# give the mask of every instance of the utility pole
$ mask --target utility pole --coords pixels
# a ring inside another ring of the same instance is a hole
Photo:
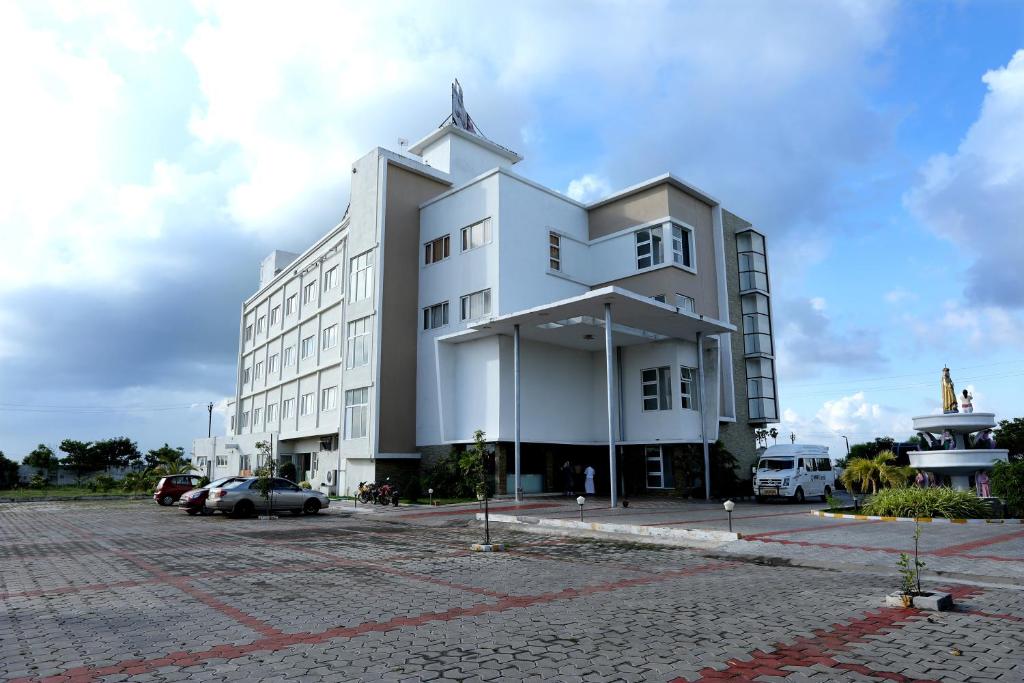
[[[791,442],[791,443],[795,444],[796,437],[795,432],[791,432],[790,436]]]
[[[208,439],[212,434],[212,413],[214,405],[211,401],[208,406]]]
[[[842,435],[846,443],[846,451],[848,457],[850,453],[850,449],[848,437],[846,435]]]

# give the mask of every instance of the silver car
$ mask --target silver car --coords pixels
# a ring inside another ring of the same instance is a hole
[[[210,491],[205,504],[209,508],[242,517],[249,516],[256,512],[262,512],[266,509],[267,501],[260,492],[257,477],[251,477],[229,482]],[[270,501],[271,511],[289,510],[295,514],[314,514],[329,506],[330,500],[323,492],[301,488],[292,482],[282,478],[271,479]]]

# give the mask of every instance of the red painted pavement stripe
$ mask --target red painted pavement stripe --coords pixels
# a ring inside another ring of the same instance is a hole
[[[1024,530],[1020,530],[1012,532],[973,541],[957,545],[947,547],[932,553],[937,556],[944,556],[961,555],[966,552],[987,546],[1002,543],[1024,537]]]
[[[830,668],[851,671],[867,676],[901,682],[914,680],[897,673],[877,670],[858,664],[839,662],[832,655],[849,650],[853,644],[870,642],[866,636],[886,634],[904,627],[906,621],[925,617],[919,611],[890,608],[884,608],[830,629],[821,629],[814,631],[814,637],[799,637],[793,644],[777,643],[772,646],[772,653],[754,649],[751,661],[729,660],[727,669],[719,670],[709,667],[700,671],[701,680],[725,680],[750,681],[762,676],[788,677],[795,672],[788,667],[809,667],[819,664]],[[685,683],[685,678],[675,678],[671,683]]]
[[[884,552],[894,554],[909,552],[908,549],[893,548],[862,545],[855,545],[817,542],[783,539],[769,536],[752,540],[758,542],[802,546],[800,547],[831,548],[853,550],[864,552]],[[963,557],[974,559],[983,559],[1002,562],[1024,562],[1022,559],[987,555],[977,555],[965,553],[951,553],[945,556]],[[937,552],[931,551],[925,552],[921,551],[920,555],[931,556],[938,556]],[[748,541],[750,537],[743,537],[741,541]]]
[[[807,510],[778,513],[769,513],[757,515],[738,516],[734,515],[733,520],[735,522],[747,519],[755,519],[785,516],[807,515]],[[648,524],[643,526],[661,526],[683,524],[690,524],[727,521],[727,518],[720,516],[706,518],[702,519],[665,522]]]
[[[852,521],[820,524],[815,526],[784,530],[780,530],[756,533],[752,534],[743,534],[742,538],[746,540],[755,540],[768,537],[819,531],[827,531],[833,528],[847,526],[856,525],[873,524],[878,522],[866,520]]]
[[[234,659],[262,651],[276,651],[300,644],[316,644],[340,638],[352,638],[373,632],[385,632],[406,627],[416,627],[433,622],[448,621],[490,613],[496,613],[619,590],[727,568],[734,563],[722,562],[654,575],[535,595],[508,597],[492,603],[480,603],[470,607],[458,607],[439,612],[429,612],[410,617],[395,617],[383,622],[372,621],[349,627],[339,627],[318,633],[282,634],[265,638],[246,644],[224,644],[199,652],[171,652],[160,658],[124,660],[108,666],[96,667],[83,666],[68,670],[62,674],[41,679],[23,679],[35,683],[53,683],[68,681],[93,681],[99,678],[116,674],[137,675],[168,666],[183,667],[193,666],[211,659]]]
[[[464,515],[475,514],[481,511],[475,508],[464,508],[457,510],[446,510],[425,512],[409,513],[399,515],[397,519],[413,519],[422,517],[441,516]],[[490,512],[499,512],[560,507],[560,504],[552,503],[535,503],[510,506],[498,507],[489,507]]]

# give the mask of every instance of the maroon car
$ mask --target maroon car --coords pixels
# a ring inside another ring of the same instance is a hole
[[[211,489],[222,486],[234,481],[244,481],[246,477],[225,477],[211,482],[201,487],[190,490],[183,494],[179,499],[178,506],[190,515],[202,514],[203,515],[209,515],[213,514],[214,510],[204,505]]]
[[[169,506],[173,504],[185,493],[197,487],[202,479],[201,475],[182,474],[166,476],[160,479],[155,490],[153,498],[162,506]]]

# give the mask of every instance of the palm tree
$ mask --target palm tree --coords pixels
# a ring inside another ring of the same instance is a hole
[[[864,493],[870,485],[872,495],[876,493],[880,485],[894,487],[905,486],[912,472],[912,468],[896,466],[891,463],[896,459],[892,451],[886,450],[880,452],[873,458],[856,458],[848,460],[847,467],[841,477],[844,484],[851,489],[854,483],[859,484],[860,492]]]
[[[773,444],[777,443],[777,438],[779,434],[779,432],[776,428],[772,427],[768,432],[768,434],[773,440]]]
[[[187,474],[193,471],[197,471],[190,461],[182,459],[175,461],[166,461],[153,468],[153,473],[160,475],[168,475]]]

